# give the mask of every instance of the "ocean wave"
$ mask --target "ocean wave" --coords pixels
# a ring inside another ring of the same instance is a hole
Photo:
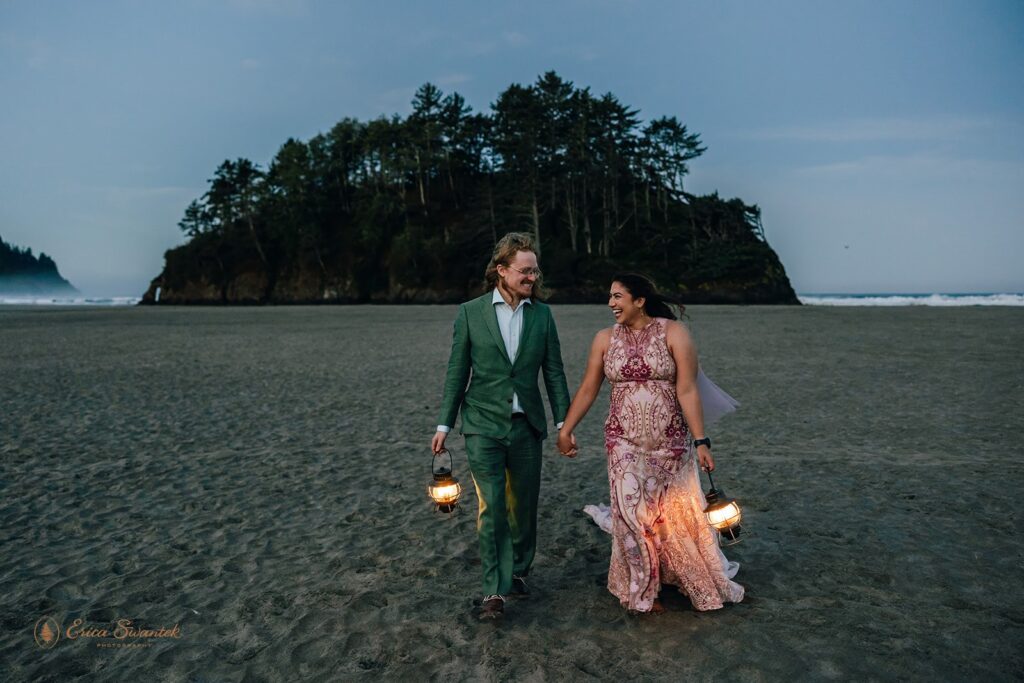
[[[128,306],[135,305],[140,301],[140,297],[102,297],[90,298],[86,297],[80,298],[46,297],[39,298],[33,297],[6,297],[0,296],[0,305],[37,305],[76,306]]]
[[[919,295],[907,294],[879,295],[798,295],[801,303],[809,305],[832,306],[996,306],[1024,306],[1024,294],[1014,293],[997,293],[995,294],[923,294]]]

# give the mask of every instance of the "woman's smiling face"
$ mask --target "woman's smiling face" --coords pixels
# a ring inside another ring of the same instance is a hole
[[[645,298],[634,299],[629,290],[621,283],[616,281],[610,286],[608,306],[611,310],[616,321],[621,324],[629,325],[645,316],[643,306],[645,302]]]

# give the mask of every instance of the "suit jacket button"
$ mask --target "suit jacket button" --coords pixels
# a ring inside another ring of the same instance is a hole
[[[511,398],[506,401],[510,404],[512,403],[512,399]]]

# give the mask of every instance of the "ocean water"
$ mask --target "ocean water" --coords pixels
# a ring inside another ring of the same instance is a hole
[[[1024,293],[983,293],[875,294],[799,294],[798,297],[803,304],[829,306],[1024,306]],[[140,301],[140,297],[54,298],[8,297],[0,296],[0,305],[63,306],[134,306]]]
[[[44,306],[48,305],[69,306],[126,306],[135,305],[140,301],[140,297],[98,297],[94,298],[84,297],[77,298],[51,297],[36,298],[32,297],[10,297],[0,296],[0,305],[37,305]]]
[[[1024,306],[1024,293],[946,293],[916,294],[894,293],[892,294],[799,294],[798,297],[803,304],[831,306],[1006,306]]]

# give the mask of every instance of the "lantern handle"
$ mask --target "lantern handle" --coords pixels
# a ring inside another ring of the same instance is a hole
[[[449,467],[448,469],[449,473],[453,471],[453,461],[452,454],[450,450],[446,448],[442,448],[441,450],[433,454],[431,465],[431,473],[432,475],[436,473],[435,465],[437,457],[442,454],[447,454],[449,461]]]

